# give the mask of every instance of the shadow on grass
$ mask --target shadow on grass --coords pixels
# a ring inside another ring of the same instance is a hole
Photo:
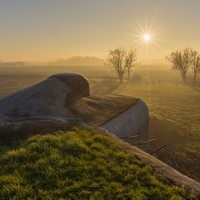
[[[200,92],[200,88],[191,87],[192,89],[198,92]]]

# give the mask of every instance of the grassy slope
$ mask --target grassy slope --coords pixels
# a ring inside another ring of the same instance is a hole
[[[92,199],[163,199],[197,199],[194,195],[187,192],[182,188],[174,185],[162,175],[155,173],[153,169],[129,154],[120,149],[115,143],[105,136],[99,134],[92,130],[85,130],[75,129],[70,132],[59,132],[51,134],[33,136],[24,141],[17,143],[10,147],[1,147],[0,158],[0,199]]]

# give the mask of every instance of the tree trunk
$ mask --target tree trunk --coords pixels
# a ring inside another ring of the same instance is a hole
[[[196,75],[194,75],[193,80],[193,86],[195,86],[196,79]]]
[[[127,72],[128,74],[128,82],[130,79],[130,70],[129,68]]]
[[[123,74],[121,73],[119,74],[120,84],[123,84]]]
[[[183,74],[182,77],[183,83],[187,82],[186,81],[186,74]]]

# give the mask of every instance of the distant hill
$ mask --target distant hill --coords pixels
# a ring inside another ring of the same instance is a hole
[[[78,56],[74,56],[68,59],[59,59],[55,61],[49,63],[49,65],[57,65],[64,66],[62,65],[69,66],[92,66],[96,65],[100,66],[104,64],[104,60],[100,58],[94,57],[84,56],[86,57]]]

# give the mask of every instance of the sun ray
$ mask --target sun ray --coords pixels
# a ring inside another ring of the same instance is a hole
[[[157,12],[156,14],[151,22],[152,23],[147,24],[147,19],[145,25],[143,26],[139,19],[135,16],[134,15],[134,20],[136,24],[136,26],[134,26],[130,24],[130,26],[133,31],[133,34],[129,33],[126,35],[132,36],[133,41],[131,42],[133,43],[135,48],[137,49],[139,54],[143,53],[144,56],[146,53],[146,58],[153,54],[155,58],[158,57],[159,51],[161,50],[164,51],[164,49],[161,45],[163,39],[161,39],[162,34],[163,34],[169,31],[165,30],[162,30],[164,25],[163,24],[159,24],[156,26],[155,27],[155,23],[157,16]],[[158,51],[155,49],[157,49],[161,49]]]
[[[146,17],[146,21],[143,17],[142,21],[136,16],[134,12],[132,13],[133,19],[132,23],[126,21],[125,23],[126,23],[130,30],[130,32],[124,33],[123,34],[127,35],[132,40],[127,41],[126,45],[130,45],[131,42],[132,46],[132,47],[136,48],[138,52],[138,55],[140,55],[141,59],[146,60],[145,62],[150,59],[150,60],[159,59],[159,55],[160,51],[165,51],[164,47],[162,45],[164,42],[164,37],[163,37],[166,33],[170,31],[170,30],[164,28],[166,23],[169,21],[167,19],[163,22],[155,24],[158,22],[157,18],[158,14],[158,10],[152,18],[147,18],[148,16]]]

